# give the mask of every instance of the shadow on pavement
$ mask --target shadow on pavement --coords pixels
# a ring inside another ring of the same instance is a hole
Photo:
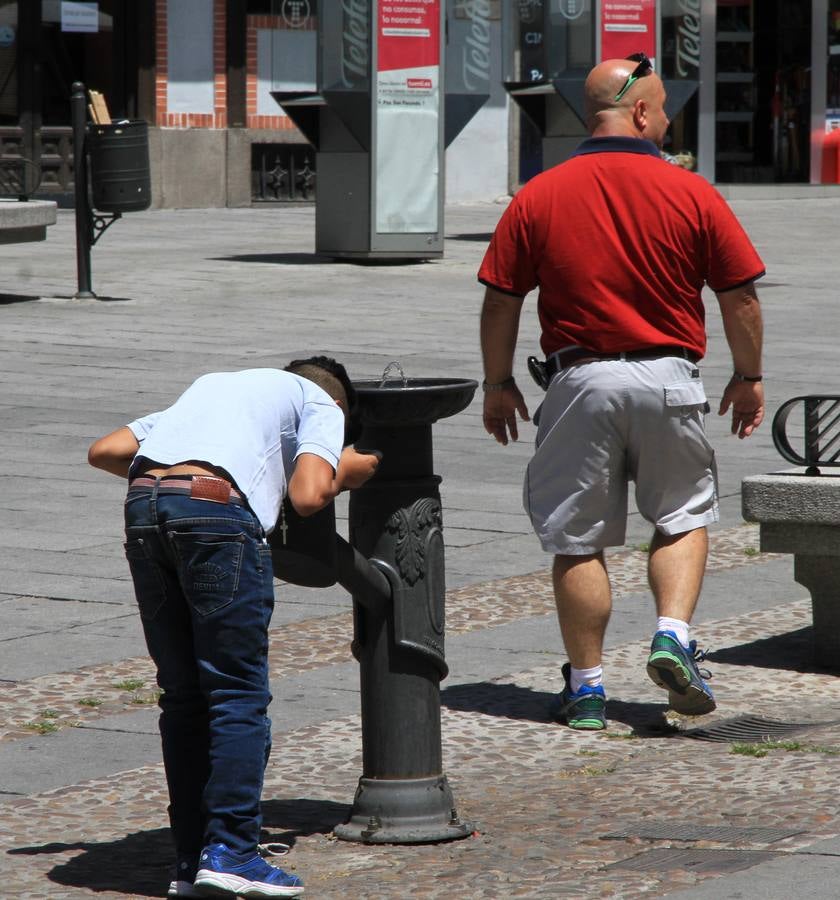
[[[174,856],[168,827],[148,831],[133,833],[117,840],[98,843],[90,842],[65,843],[55,842],[39,846],[14,848],[7,851],[11,855],[29,855],[56,854],[80,850],[84,852],[56,866],[46,876],[56,884],[98,891],[107,891],[151,897],[165,897],[174,865]]]
[[[441,691],[441,702],[443,706],[454,711],[475,712],[506,718],[548,723],[553,721],[549,713],[550,704],[555,697],[554,693],[535,690],[510,683],[502,684],[487,682],[478,682],[449,687]]]
[[[288,252],[286,253],[246,254],[209,258],[215,261],[224,261],[267,264],[276,265],[348,265],[360,267],[396,267],[406,265],[419,265],[426,264],[428,260],[416,258],[390,257],[386,258],[338,258],[313,252]]]
[[[824,667],[817,665],[814,659],[813,640],[813,626],[808,626],[797,630],[747,643],[706,652],[706,659],[710,662],[803,672],[817,673],[831,671]]]
[[[35,295],[31,295],[4,293],[0,292],[0,306],[26,302],[43,301],[96,302],[129,302],[134,298],[103,296],[99,295],[85,300],[80,300],[70,295],[64,295],[48,296],[41,294]]]
[[[225,261],[282,265],[317,265],[332,264],[339,261],[328,256],[315,253],[299,252],[289,252],[285,253],[244,254],[211,258],[217,261]]]
[[[15,303],[33,301],[40,299],[39,295],[25,295],[4,293],[0,293],[0,305],[7,305]]]
[[[499,684],[487,682],[480,682],[450,687],[441,692],[441,704],[452,711],[475,712],[507,718],[554,724],[549,709],[556,694],[510,684]],[[621,722],[631,727],[635,735],[649,737],[662,737],[673,732],[664,726],[662,714],[667,707],[663,704],[618,701],[608,699],[606,707],[607,721]]]
[[[262,835],[263,842],[282,842],[292,847],[298,837],[332,832],[336,825],[343,823],[350,817],[351,805],[332,801],[299,798],[291,800],[279,800],[263,799],[262,806],[264,831],[270,831],[269,835]]]
[[[12,848],[7,851],[10,855],[38,856],[83,851],[71,859],[55,866],[46,874],[50,881],[63,886],[82,888],[96,892],[109,891],[146,897],[164,897],[176,862],[169,829],[160,828],[129,834],[116,840],[99,842],[53,842],[42,845]],[[292,800],[267,800],[263,802],[264,830],[262,842],[282,842],[292,847],[298,837],[330,832],[349,817],[351,805],[337,802],[301,798]],[[274,862],[282,866],[282,858]]]
[[[489,243],[492,237],[492,232],[480,232],[478,233],[462,233],[446,235],[446,240],[464,241],[485,243]]]

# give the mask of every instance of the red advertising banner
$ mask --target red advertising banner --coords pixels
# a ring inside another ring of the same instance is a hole
[[[634,53],[643,52],[653,60],[656,50],[656,17],[655,0],[601,0],[601,60],[617,58],[625,58]]]
[[[440,0],[381,0],[379,7],[378,50],[378,71],[402,70],[421,67],[438,66],[440,62]]]

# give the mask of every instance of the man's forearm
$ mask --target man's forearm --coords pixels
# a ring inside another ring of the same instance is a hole
[[[481,314],[480,337],[485,377],[486,382],[493,384],[500,383],[511,377],[523,298],[514,297],[488,287],[486,291]]]
[[[762,374],[762,358],[763,324],[761,310],[754,284],[750,283],[742,288],[718,294],[725,334],[732,354],[734,369],[738,374],[749,377],[755,377]]]

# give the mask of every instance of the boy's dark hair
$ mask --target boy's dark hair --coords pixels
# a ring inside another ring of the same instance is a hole
[[[353,443],[360,430],[357,413],[357,394],[344,366],[331,357],[323,356],[314,356],[304,359],[293,360],[284,369],[317,384],[336,400],[343,400],[346,408],[345,445]]]

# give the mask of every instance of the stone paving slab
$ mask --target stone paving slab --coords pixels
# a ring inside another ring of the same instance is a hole
[[[771,861],[725,879],[713,879],[694,886],[691,891],[682,891],[668,895],[675,900],[731,900],[753,896],[767,898],[785,898],[799,896],[803,889],[802,867],[807,865],[807,894],[810,900],[833,900],[837,895],[838,874],[840,874],[840,840],[836,838],[817,842],[800,855],[782,855]]]

